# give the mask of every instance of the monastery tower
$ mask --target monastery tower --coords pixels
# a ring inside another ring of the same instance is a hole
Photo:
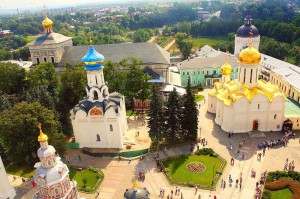
[[[56,150],[53,146],[49,145],[47,141],[48,139],[47,135],[42,132],[41,125],[39,125],[40,133],[38,140],[40,143],[40,147],[37,154],[41,162],[36,163],[34,167],[36,168],[36,172],[33,178],[39,189],[39,193],[42,199],[79,199],[76,185],[78,184],[74,181],[70,181],[69,176],[69,170],[66,164],[62,162],[60,157],[56,154]]]

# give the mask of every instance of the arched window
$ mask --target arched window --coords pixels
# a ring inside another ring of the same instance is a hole
[[[113,131],[113,127],[110,123],[110,131]]]
[[[274,116],[274,119],[276,119],[277,115],[276,113]]]
[[[216,70],[214,70],[214,74],[216,74]]]
[[[96,135],[97,141],[101,141],[100,136],[99,134]]]
[[[98,94],[95,90],[94,93],[94,100],[98,100]]]

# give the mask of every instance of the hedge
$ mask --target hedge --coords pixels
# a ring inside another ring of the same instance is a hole
[[[300,193],[300,184],[290,179],[281,179],[271,182],[265,184],[265,188],[272,191],[283,190],[281,189],[289,188],[293,194],[292,198],[290,199],[299,199]]]

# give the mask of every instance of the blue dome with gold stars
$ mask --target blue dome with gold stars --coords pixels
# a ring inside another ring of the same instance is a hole
[[[85,69],[90,71],[95,70],[99,70],[103,68],[104,66],[102,65],[104,61],[104,56],[96,51],[92,45],[91,45],[88,52],[87,53],[82,59],[82,62],[85,67]]]

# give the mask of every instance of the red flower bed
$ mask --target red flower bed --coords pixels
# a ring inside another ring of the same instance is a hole
[[[271,190],[271,191],[275,191],[287,188],[289,188],[293,194],[293,197],[290,199],[299,199],[300,193],[300,184],[292,180],[288,179],[280,179],[273,182],[270,182],[265,184],[265,188]]]

